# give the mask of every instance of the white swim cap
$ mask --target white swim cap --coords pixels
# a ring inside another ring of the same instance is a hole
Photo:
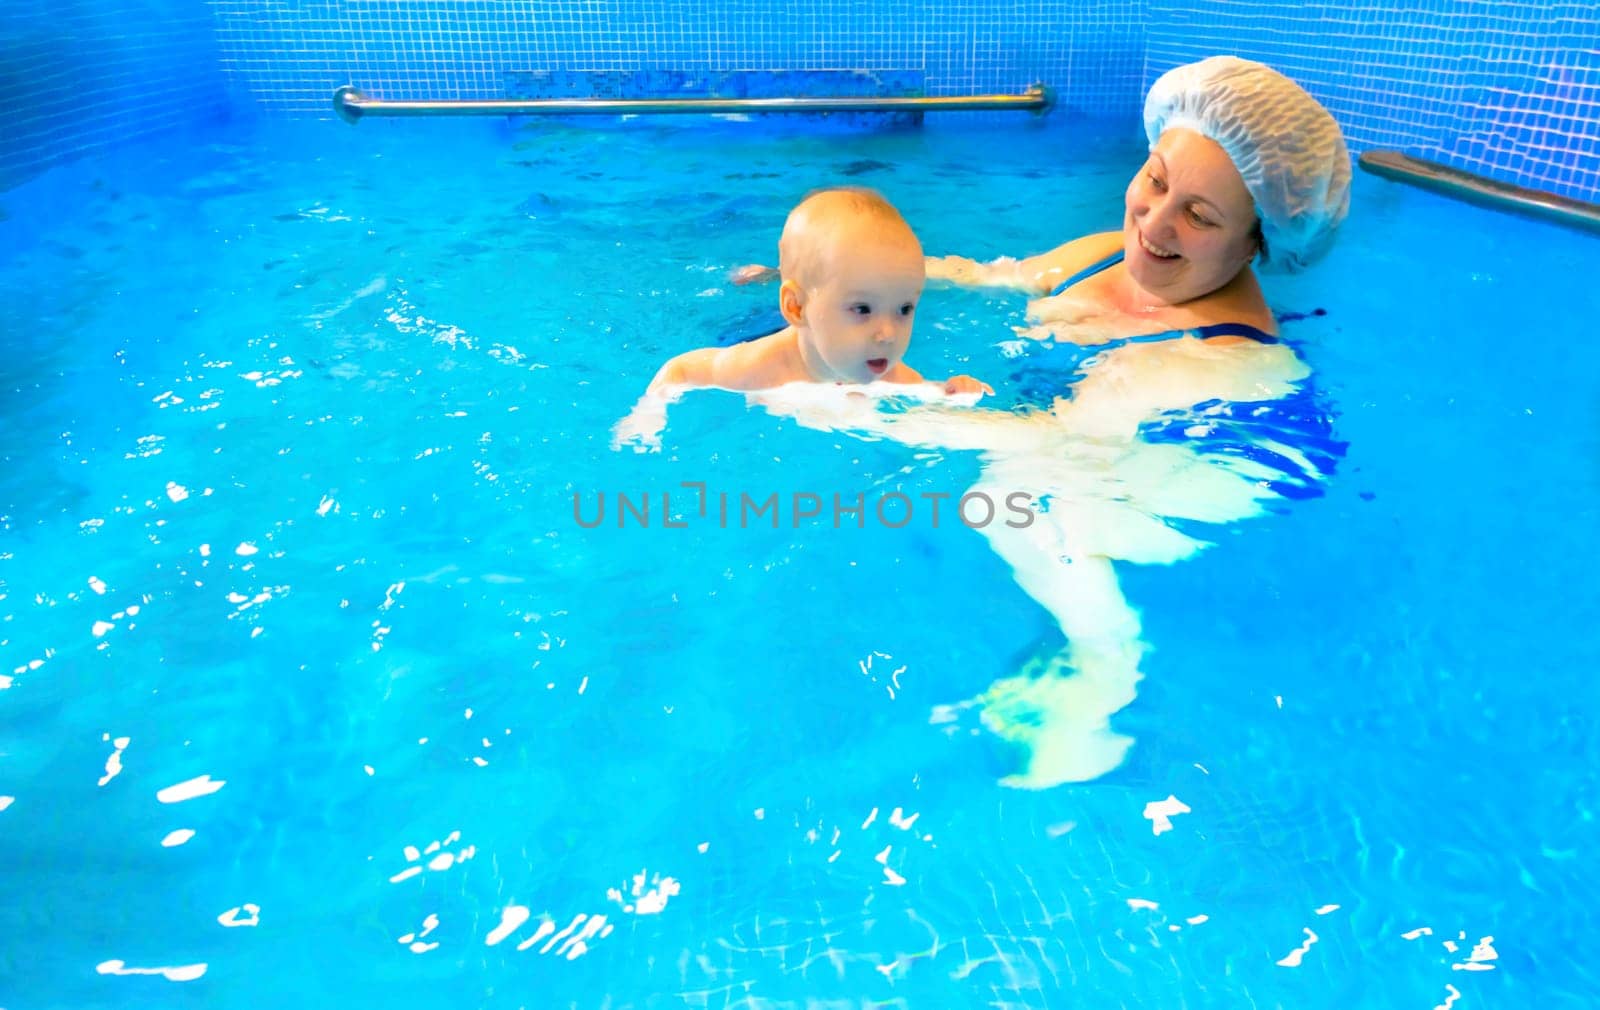
[[[1220,55],[1174,69],[1159,78],[1146,97],[1144,115],[1146,134],[1152,146],[1168,128],[1189,128],[1217,142],[1234,162],[1255,202],[1266,242],[1265,266],[1296,272],[1325,254],[1348,210],[1352,165],[1340,128],[1328,111],[1293,81],[1263,64]]]

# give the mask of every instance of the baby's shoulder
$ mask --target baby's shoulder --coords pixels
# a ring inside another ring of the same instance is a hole
[[[792,331],[787,329],[771,335],[720,349],[716,365],[720,385],[733,389],[751,389],[768,388],[796,380],[795,365],[797,354]]]

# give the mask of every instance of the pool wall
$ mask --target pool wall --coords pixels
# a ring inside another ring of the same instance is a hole
[[[1511,3],[1482,0],[1410,0],[1402,4],[1340,2],[1292,4],[1278,0],[1239,0],[1197,4],[1150,0],[1145,38],[1145,85],[1169,68],[1221,51],[1268,62],[1293,77],[1326,104],[1340,122],[1355,153],[1373,147],[1391,148],[1503,180],[1591,201],[1600,200],[1600,5],[1570,2]]]
[[[0,189],[5,189],[52,164],[84,154],[159,135],[207,129],[224,119],[241,99],[227,95],[215,16],[200,0],[7,0],[0,4],[0,150]]]
[[[529,71],[605,74],[838,69],[914,72],[928,93],[1016,92],[1039,80],[1056,89],[1060,115],[1125,120],[1133,131],[1143,91],[1161,71],[1204,55],[1226,51],[1268,62],[1291,74],[1328,105],[1345,127],[1354,152],[1381,146],[1581,199],[1600,200],[1600,10],[1591,4],[1421,0],[1401,5],[1244,0],[1174,3],[1169,0],[935,2],[931,0],[817,0],[803,5],[736,0],[175,0],[11,1],[0,15],[0,91],[15,118],[0,142],[0,186],[9,185],[57,160],[152,134],[204,127],[228,116],[332,117],[330,93],[343,83],[386,98],[490,97],[505,94],[514,75],[525,88]]]

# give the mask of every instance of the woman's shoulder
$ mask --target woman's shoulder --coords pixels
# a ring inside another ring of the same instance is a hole
[[[1140,310],[1136,305],[1120,304],[1127,292],[1126,278],[1109,277],[1097,293],[1113,304],[1133,328],[1123,335],[1191,334],[1198,330],[1202,339],[1214,339],[1220,342],[1236,342],[1240,340],[1271,341],[1278,336],[1276,320],[1253,273],[1247,269],[1221,289],[1180,304],[1167,306],[1156,311]]]
[[[1237,328],[1242,332],[1235,337],[1222,339],[1245,339],[1244,331],[1253,331],[1261,336],[1276,337],[1278,332],[1276,320],[1252,271],[1247,268],[1233,281],[1217,291],[1182,306],[1189,318],[1184,323],[1185,328]]]
[[[1043,293],[1055,292],[1065,281],[1113,257],[1122,251],[1124,239],[1120,230],[1090,234],[1069,241],[1051,250],[1024,261],[1025,275],[1031,277],[1037,290]]]

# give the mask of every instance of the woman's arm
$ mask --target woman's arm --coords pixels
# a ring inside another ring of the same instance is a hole
[[[1073,384],[1071,400],[1058,400],[1051,411],[1077,434],[1092,438],[1135,438],[1140,425],[1168,411],[1184,411],[1206,402],[1257,403],[1285,398],[1294,392],[1310,374],[1309,366],[1285,343],[1265,344],[1250,340],[1212,341],[1185,337],[1146,343],[1130,343],[1099,354]]]
[[[927,276],[930,281],[942,281],[965,287],[996,287],[1023,291],[1037,295],[1048,294],[1063,280],[1122,249],[1123,238],[1120,232],[1103,232],[1075,239],[1044,253],[1021,260],[1004,257],[985,263],[958,256],[930,257],[927,261]]]
[[[926,279],[971,288],[999,288],[1023,291],[1035,295],[1049,294],[1060,282],[1122,249],[1123,237],[1120,232],[1103,232],[1075,239],[1044,253],[1020,260],[1005,256],[985,263],[958,256],[926,257]],[[768,282],[779,278],[777,269],[752,263],[732,271],[729,278],[736,285]]]

